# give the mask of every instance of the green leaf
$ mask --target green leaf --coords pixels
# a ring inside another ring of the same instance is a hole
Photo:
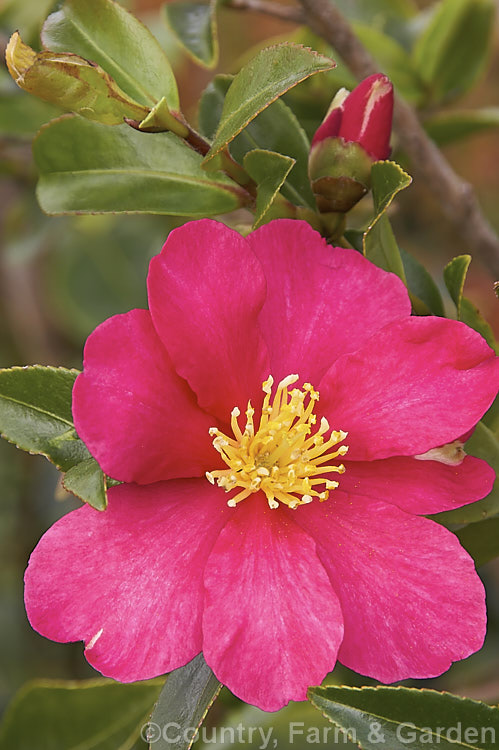
[[[439,290],[431,275],[421,263],[413,256],[401,248],[400,251],[405,273],[408,288],[410,292],[422,301],[430,313],[437,316],[445,317],[445,313],[442,298]]]
[[[202,93],[199,104],[198,117],[199,132],[212,142],[221,118],[224,101],[228,90],[231,84],[234,79],[234,75],[224,74],[217,74],[210,82]]]
[[[37,365],[29,367],[18,367],[0,370],[0,435],[19,448],[34,454],[43,455],[65,473],[63,484],[67,490],[98,510],[104,510],[107,505],[107,479],[74,429],[71,407],[73,385],[79,371],[52,367],[43,367]],[[113,485],[115,480],[109,480]]]
[[[471,255],[462,255],[456,257],[445,266],[443,273],[445,284],[456,307],[458,316],[460,315],[461,303],[463,296],[464,285],[469,266],[471,262]]]
[[[100,679],[81,682],[39,680],[29,683],[22,688],[9,706],[0,729],[0,750],[90,750],[131,750],[140,735],[140,731],[161,688],[161,680],[147,681],[126,685]]]
[[[244,168],[257,185],[257,193],[255,217],[253,227],[255,229],[266,221],[266,217],[287,176],[295,163],[293,159],[278,153],[258,149],[254,149],[246,154],[244,161]]]
[[[405,272],[399,249],[386,214],[387,210],[397,193],[409,186],[413,179],[396,163],[387,161],[373,163],[371,174],[371,183],[375,214],[373,219],[364,234],[363,243],[363,249],[364,255],[381,268],[396,274],[405,282]]]
[[[223,174],[209,175],[201,168],[202,157],[172,133],[143,134],[125,125],[112,128],[76,117],[64,117],[43,128],[34,143],[34,155],[40,174],[37,194],[41,206],[46,213],[97,212],[126,212],[179,215],[197,217],[229,212],[243,205],[249,199],[244,190]]]
[[[148,113],[148,109],[129,98],[100,66],[93,64],[74,54],[64,54],[47,51],[37,53],[24,43],[16,31],[10,39],[6,52],[6,59],[9,71],[16,82],[22,89],[38,97],[63,109],[78,113],[87,118],[110,125],[122,123],[125,117],[143,119]]]
[[[260,113],[231,143],[230,150],[233,157],[242,164],[246,154],[253,149],[263,149],[285,155],[295,160],[295,164],[282,187],[282,194],[294,204],[315,209],[315,201],[308,176],[308,158],[310,143],[303,129],[290,108],[281,100],[276,100]],[[226,75],[219,75],[214,78],[203,94],[200,102],[199,121],[202,132],[209,138],[213,138],[221,117],[224,99],[234,77]]]
[[[425,120],[424,125],[427,132],[436,143],[441,146],[499,127],[499,106],[474,110],[465,110],[446,113],[440,113]]]
[[[412,179],[397,163],[389,161],[381,161],[373,163],[371,174],[371,186],[375,211],[375,219],[382,215],[388,208],[395,197],[400,191],[408,187],[411,183]]]
[[[492,349],[499,353],[499,347],[491,327],[481,314],[476,306],[467,298],[463,297],[461,302],[459,319],[482,335]]]
[[[381,213],[365,233],[363,239],[364,255],[376,265],[385,270],[397,274],[406,284],[405,272],[400,253],[400,251],[388,218],[385,213]]]
[[[415,67],[428,88],[431,98],[436,101],[460,95],[469,90],[482,71],[486,63],[493,35],[495,7],[494,0],[442,0],[422,34],[415,45],[413,58]]]
[[[366,687],[360,688],[338,687],[318,688],[309,689],[309,699],[329,720],[352,738],[362,750],[378,750],[383,747],[393,750],[424,750],[429,747],[444,750],[456,750],[461,747],[470,750],[492,750],[499,732],[499,709],[480,702],[430,690],[399,687]]]
[[[216,65],[218,58],[218,41],[216,19],[216,0],[204,3],[188,2],[177,0],[173,2],[169,2],[162,6],[162,11],[167,24],[181,45],[196,62],[205,67],[212,68]]]
[[[495,435],[499,436],[499,394],[495,399],[491,406],[483,417],[482,421],[489,427]]]
[[[497,352],[498,346],[493,332],[490,326],[481,315],[477,308],[470,300],[463,296],[464,285],[471,260],[471,255],[460,255],[451,260],[444,269],[444,281],[456,307],[458,320],[462,321],[482,335],[490,346]]]
[[[363,254],[363,241],[364,231],[359,229],[347,229],[344,233],[344,237],[353,248],[359,252]]]
[[[499,479],[496,478],[491,492],[484,498],[471,504],[449,511],[433,515],[431,518],[444,525],[465,524],[477,522],[493,516],[499,513]],[[495,470],[497,476],[499,476],[499,441],[491,429],[482,422],[479,422],[476,427],[472,436],[465,444],[465,453],[483,459]]]
[[[457,531],[456,533],[460,541],[463,546],[473,558],[477,567],[482,565],[499,556],[499,518],[492,518],[475,523],[472,523]]]
[[[224,102],[221,119],[211,148],[205,159],[206,164],[220,152],[264,109],[289,89],[314,74],[334,68],[335,64],[331,59],[300,46],[284,43],[260,51],[235,77],[228,91]]]
[[[62,483],[65,489],[93,507],[98,510],[105,510],[107,506],[107,487],[106,478],[96,461],[92,458],[88,458],[72,467],[64,475]]]
[[[73,52],[88,60],[98,63],[132,99],[148,107],[152,106],[164,96],[170,108],[177,111],[179,107],[178,92],[174,75],[168,60],[156,39],[140,21],[119,4],[111,0],[66,0],[59,11],[49,16],[42,30],[42,41],[45,47],[57,52]]]
[[[143,735],[150,741],[150,750],[189,750],[193,744],[195,735],[191,737],[193,728],[198,728],[202,723],[210,707],[217,696],[222,686],[206,663],[201,653],[185,666],[176,670],[169,675],[156,703],[149,722],[147,734]],[[173,741],[173,737],[165,734],[163,728],[171,722],[175,722],[175,735],[179,735],[177,741]]]
[[[354,27],[355,33],[359,39],[375,58],[379,64],[379,69],[389,76],[397,90],[411,103],[418,104],[424,96],[424,89],[408,52],[392,37],[373,26],[357,23]]]
[[[71,410],[72,390],[78,371],[52,367],[43,367],[37,365],[30,367],[16,367],[9,369],[0,370],[0,432],[2,436],[22,449],[31,453],[44,455],[60,469],[66,471],[76,464],[91,457],[88,450],[75,433]]]

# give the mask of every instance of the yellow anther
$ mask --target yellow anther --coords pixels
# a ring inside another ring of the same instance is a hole
[[[263,392],[270,395],[271,393],[272,386],[274,382],[272,375],[269,375],[269,376],[267,380],[263,382],[262,387]]]
[[[316,497],[321,503],[328,498],[329,491],[339,486],[339,482],[323,477],[329,473],[342,474],[345,470],[344,464],[331,463],[338,457],[347,454],[347,446],[337,444],[348,436],[343,430],[331,431],[327,418],[322,417],[316,432],[312,434],[312,428],[317,422],[317,416],[312,412],[320,396],[310,383],[305,383],[302,388],[289,388],[300,379],[297,374],[291,374],[279,382],[273,398],[272,391],[274,380],[270,375],[262,385],[264,396],[258,427],[253,420],[255,410],[249,401],[245,412],[246,422],[243,432],[238,421],[242,411],[236,406],[231,413],[231,425],[233,437],[226,436],[217,427],[210,428],[209,433],[213,438],[213,444],[228,468],[205,473],[207,480],[229,492],[238,488],[239,492],[228,500],[229,507],[233,507],[253,493],[261,491],[265,493],[269,507],[275,510],[281,503],[293,509],[312,502]],[[324,437],[330,430],[329,438]]]

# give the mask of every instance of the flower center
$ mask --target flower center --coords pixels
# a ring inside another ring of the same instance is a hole
[[[330,462],[346,454],[348,447],[343,444],[331,452],[331,449],[346,438],[347,433],[343,431],[331,431],[328,440],[325,435],[330,429],[327,419],[322,416],[318,429],[312,435],[312,428],[318,419],[313,412],[320,395],[310,383],[305,383],[302,389],[295,388],[288,390],[300,377],[296,374],[285,377],[278,385],[275,395],[271,400],[273,381],[272,375],[261,385],[265,395],[257,430],[253,419],[255,411],[249,400],[246,412],[246,425],[242,433],[238,421],[241,412],[236,406],[231,413],[231,426],[234,437],[229,437],[216,428],[210,428],[210,435],[214,437],[213,444],[228,468],[205,473],[212,485],[216,483],[227,492],[237,488],[242,490],[228,500],[229,507],[233,507],[253,493],[264,491],[271,509],[276,509],[281,502],[294,509],[300,505],[310,503],[315,496],[322,502],[328,498],[330,490],[338,487],[338,482],[322,476],[331,473],[342,474],[345,470],[344,465]]]

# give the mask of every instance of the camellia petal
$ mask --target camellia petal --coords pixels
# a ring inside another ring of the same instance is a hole
[[[86,506],[66,515],[47,532],[32,554],[25,579],[25,599],[28,616],[33,627],[47,637],[61,641],[85,640],[87,660],[105,675],[126,682],[153,677],[183,666],[202,650],[201,619],[203,603],[203,572],[206,561],[215,540],[230,514],[229,509],[220,500],[219,492],[202,479],[174,480],[149,486],[123,485],[110,489],[108,509],[103,513]]]
[[[231,408],[235,406],[244,409],[249,398],[260,399],[260,384],[269,374],[268,353],[257,323],[257,316],[265,300],[266,286],[262,268],[246,241],[241,235],[222,224],[211,220],[202,220],[181,227],[171,232],[161,254],[152,259],[148,280],[150,309],[158,333],[171,356],[178,373],[187,380],[196,393],[200,406],[221,419],[227,419]]]
[[[371,335],[392,321],[411,315],[411,307],[406,288],[399,278],[376,267],[356,251],[349,249],[333,248],[306,223],[282,219],[267,224],[247,237],[262,264],[267,282],[267,297],[259,318],[261,328],[271,354],[271,373],[278,380],[293,372],[317,384],[332,362],[345,353],[353,352],[365,343]]]
[[[199,409],[194,395],[186,383],[177,374],[153,327],[149,311],[134,310],[126,314],[115,316],[99,326],[87,340],[84,356],[84,373],[77,377],[73,394],[73,413],[77,432],[106,473],[118,480],[144,484],[170,478],[201,475],[209,468],[213,468],[213,451],[208,431],[214,420]]]
[[[494,470],[483,460],[467,455],[459,465],[449,465],[433,460],[419,460],[412,457],[395,457],[369,462],[344,462],[347,470],[341,479],[341,489],[346,492],[378,499],[391,503],[406,511],[419,515],[432,514],[457,508],[485,497],[491,491],[495,476]]]
[[[241,699],[270,711],[279,709],[290,700],[305,700],[308,685],[320,683],[328,671],[332,670],[343,632],[342,616],[336,595],[316,554],[314,541],[280,511],[270,511],[263,498],[255,497],[252,502],[241,504],[221,533],[210,556],[205,572],[206,602],[203,624],[203,651],[207,662],[221,681]]]
[[[321,409],[332,425],[349,433],[349,459],[371,460],[398,455],[417,455],[454,440],[476,424],[496,396],[499,384],[499,360],[480,335],[462,323],[434,317],[412,317],[386,326],[357,351],[336,361],[320,382]]]
[[[436,676],[447,670],[453,661],[465,658],[482,646],[486,626],[485,593],[472,560],[450,531],[430,520],[416,517],[379,501],[337,491],[333,500],[319,506],[311,504],[292,517],[317,541],[317,551],[339,598],[344,616],[345,633],[338,659],[351,669],[386,683],[412,678],[426,678]]]

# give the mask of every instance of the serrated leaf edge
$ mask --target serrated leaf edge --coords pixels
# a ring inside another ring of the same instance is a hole
[[[436,696],[443,696],[448,697],[462,703],[470,703],[474,704],[482,709],[488,709],[492,712],[497,712],[499,718],[499,708],[483,702],[450,693],[446,691],[438,691],[426,688],[413,688],[401,686],[374,686],[354,687],[343,685],[336,686],[331,684],[330,686],[321,686],[309,688],[308,693],[308,699],[326,719],[343,731],[342,727],[337,721],[333,719],[320,707],[315,702],[313,698],[314,691],[317,691],[318,696],[327,699],[327,696],[321,695],[320,691],[327,691],[328,689],[339,690],[346,690],[350,692],[364,693],[383,692],[394,692],[405,693],[410,692],[416,694],[430,694]],[[380,715],[368,710],[369,715],[383,720],[390,724],[399,725],[401,723],[385,716]],[[461,743],[461,746],[470,748],[470,750],[477,750],[476,746],[473,746],[466,743]],[[436,737],[438,743],[442,736],[431,730],[431,735]],[[347,707],[349,705],[329,699],[331,703]],[[350,706],[350,708],[366,713],[366,709],[358,709],[354,706]],[[357,742],[358,747],[363,750],[361,743]],[[423,728],[415,726],[421,732]]]
[[[270,100],[253,114],[226,142],[222,144],[216,150],[208,152],[202,164],[206,165],[219,153],[259,114],[271,104],[292,88],[313,75],[333,69],[337,66],[335,61],[305,45],[288,42],[283,43],[272,45],[261,50],[253,59],[255,59],[265,51],[287,47],[292,48],[297,48],[309,51],[313,57],[327,59],[332,63],[330,67],[319,70],[312,71],[301,78],[293,82]],[[214,138],[215,142],[220,128],[220,123]],[[234,77],[234,81],[237,77],[239,73]],[[249,100],[245,100],[245,106]],[[233,116],[234,112],[230,114]]]

